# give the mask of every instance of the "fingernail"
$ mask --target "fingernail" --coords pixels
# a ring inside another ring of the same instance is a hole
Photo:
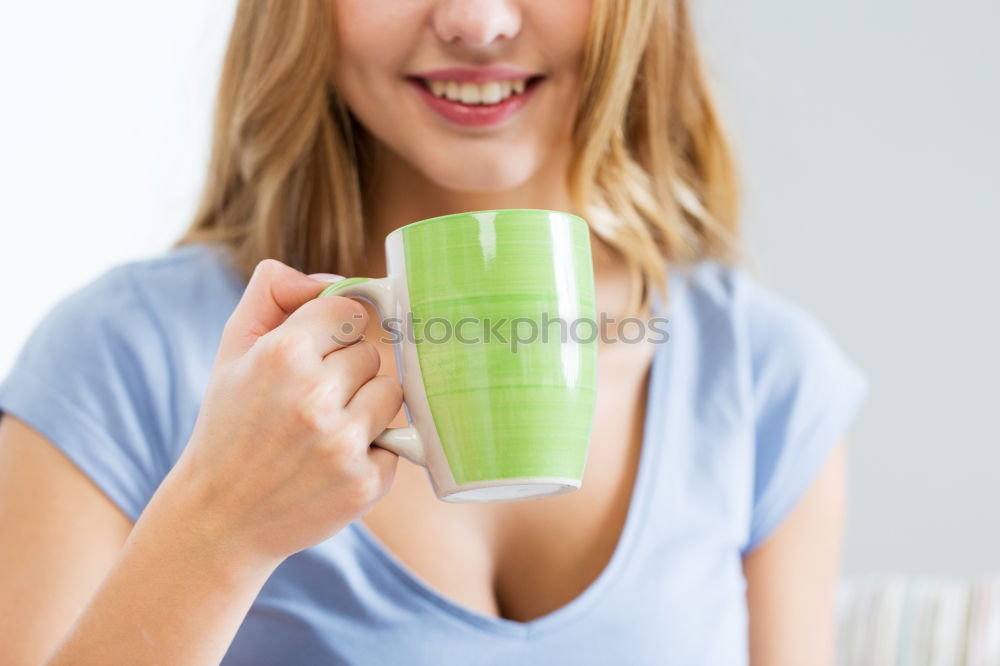
[[[336,274],[324,273],[316,273],[314,274],[309,274],[308,277],[312,278],[319,281],[328,283],[335,282],[345,279],[345,277]]]

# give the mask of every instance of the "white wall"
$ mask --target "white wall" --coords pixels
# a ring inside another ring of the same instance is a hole
[[[1000,4],[995,0],[843,0],[832,2],[708,0],[699,4],[699,22],[726,112],[736,135],[747,182],[747,227],[759,270],[768,284],[818,314],[870,378],[871,396],[852,433],[852,490],[846,566],[848,572],[895,571],[966,575],[1000,570],[1000,258]]]
[[[836,3],[707,0],[696,7],[720,94],[736,134],[748,184],[747,228],[761,274],[769,285],[818,314],[871,379],[872,395],[852,434],[852,494],[847,566],[849,572],[888,571],[970,574],[1000,569],[1000,428],[995,420],[1000,396],[1000,320],[998,316],[1000,213],[1000,4],[993,0],[957,0],[948,4],[916,0],[844,0]],[[0,372],[4,374],[26,334],[53,301],[114,263],[162,249],[190,220],[207,156],[211,97],[233,1],[150,3],[117,0],[83,3],[60,0],[43,4],[6,2],[0,10],[0,74],[5,94],[0,110],[0,220],[4,236],[0,254],[4,315],[0,335]]]
[[[58,297],[117,262],[158,251],[178,235],[192,217],[208,154],[212,98],[233,6],[232,2],[101,0],[93,3],[56,0],[47,3],[9,2],[0,3],[0,77],[3,100],[0,106],[0,265],[4,313],[0,336],[0,373],[5,373],[30,329]]]

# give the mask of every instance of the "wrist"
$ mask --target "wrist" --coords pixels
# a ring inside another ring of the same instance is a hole
[[[231,530],[229,525],[219,518],[216,510],[205,501],[204,493],[200,492],[182,458],[164,480],[133,529],[133,536],[156,543],[158,548],[172,550],[172,555],[199,569],[202,573],[228,587],[262,586],[283,559],[254,549]]]
[[[162,483],[130,533],[118,559],[70,633],[49,663],[219,663],[258,594],[282,559],[256,556],[220,530],[219,520],[194,499],[198,492],[181,484],[182,474],[171,473]]]

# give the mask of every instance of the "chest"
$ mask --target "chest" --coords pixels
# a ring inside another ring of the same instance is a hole
[[[649,374],[654,346],[638,344],[604,346],[598,359],[599,388],[590,448],[581,490],[565,495],[535,500],[492,504],[452,504],[439,501],[434,495],[424,469],[400,459],[391,490],[362,520],[367,528],[410,572],[442,595],[484,615],[528,622],[571,602],[598,578],[609,562],[617,546],[629,510],[642,444]],[[391,349],[383,349],[382,373],[395,374]],[[401,412],[392,425],[404,425],[405,417]]]

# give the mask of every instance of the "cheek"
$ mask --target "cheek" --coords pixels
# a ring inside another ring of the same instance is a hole
[[[394,133],[392,129],[400,123],[395,117],[393,101],[398,95],[396,76],[397,68],[390,53],[378,49],[379,40],[364,38],[370,25],[357,25],[357,31],[353,30],[338,43],[333,73],[336,90],[358,121],[375,136],[391,140]]]
[[[553,75],[550,81],[551,93],[547,100],[550,106],[547,112],[549,122],[560,127],[563,135],[573,119],[582,91],[582,67],[587,45],[592,3],[587,0],[548,0],[550,1],[530,4],[530,22],[546,59],[553,66]]]
[[[404,63],[417,29],[413,24],[417,21],[412,10],[408,13],[403,9],[414,3],[400,2],[373,2],[369,0],[334,0],[334,29],[336,33],[336,47],[334,71],[337,85],[343,90],[345,97],[356,96],[371,88],[377,91],[379,82],[397,75]]]
[[[530,20],[532,28],[537,32],[540,42],[553,62],[558,63],[562,67],[572,67],[577,70],[581,65],[586,48],[592,8],[592,2],[588,0],[549,0],[545,2],[531,3],[528,7],[531,13]]]

